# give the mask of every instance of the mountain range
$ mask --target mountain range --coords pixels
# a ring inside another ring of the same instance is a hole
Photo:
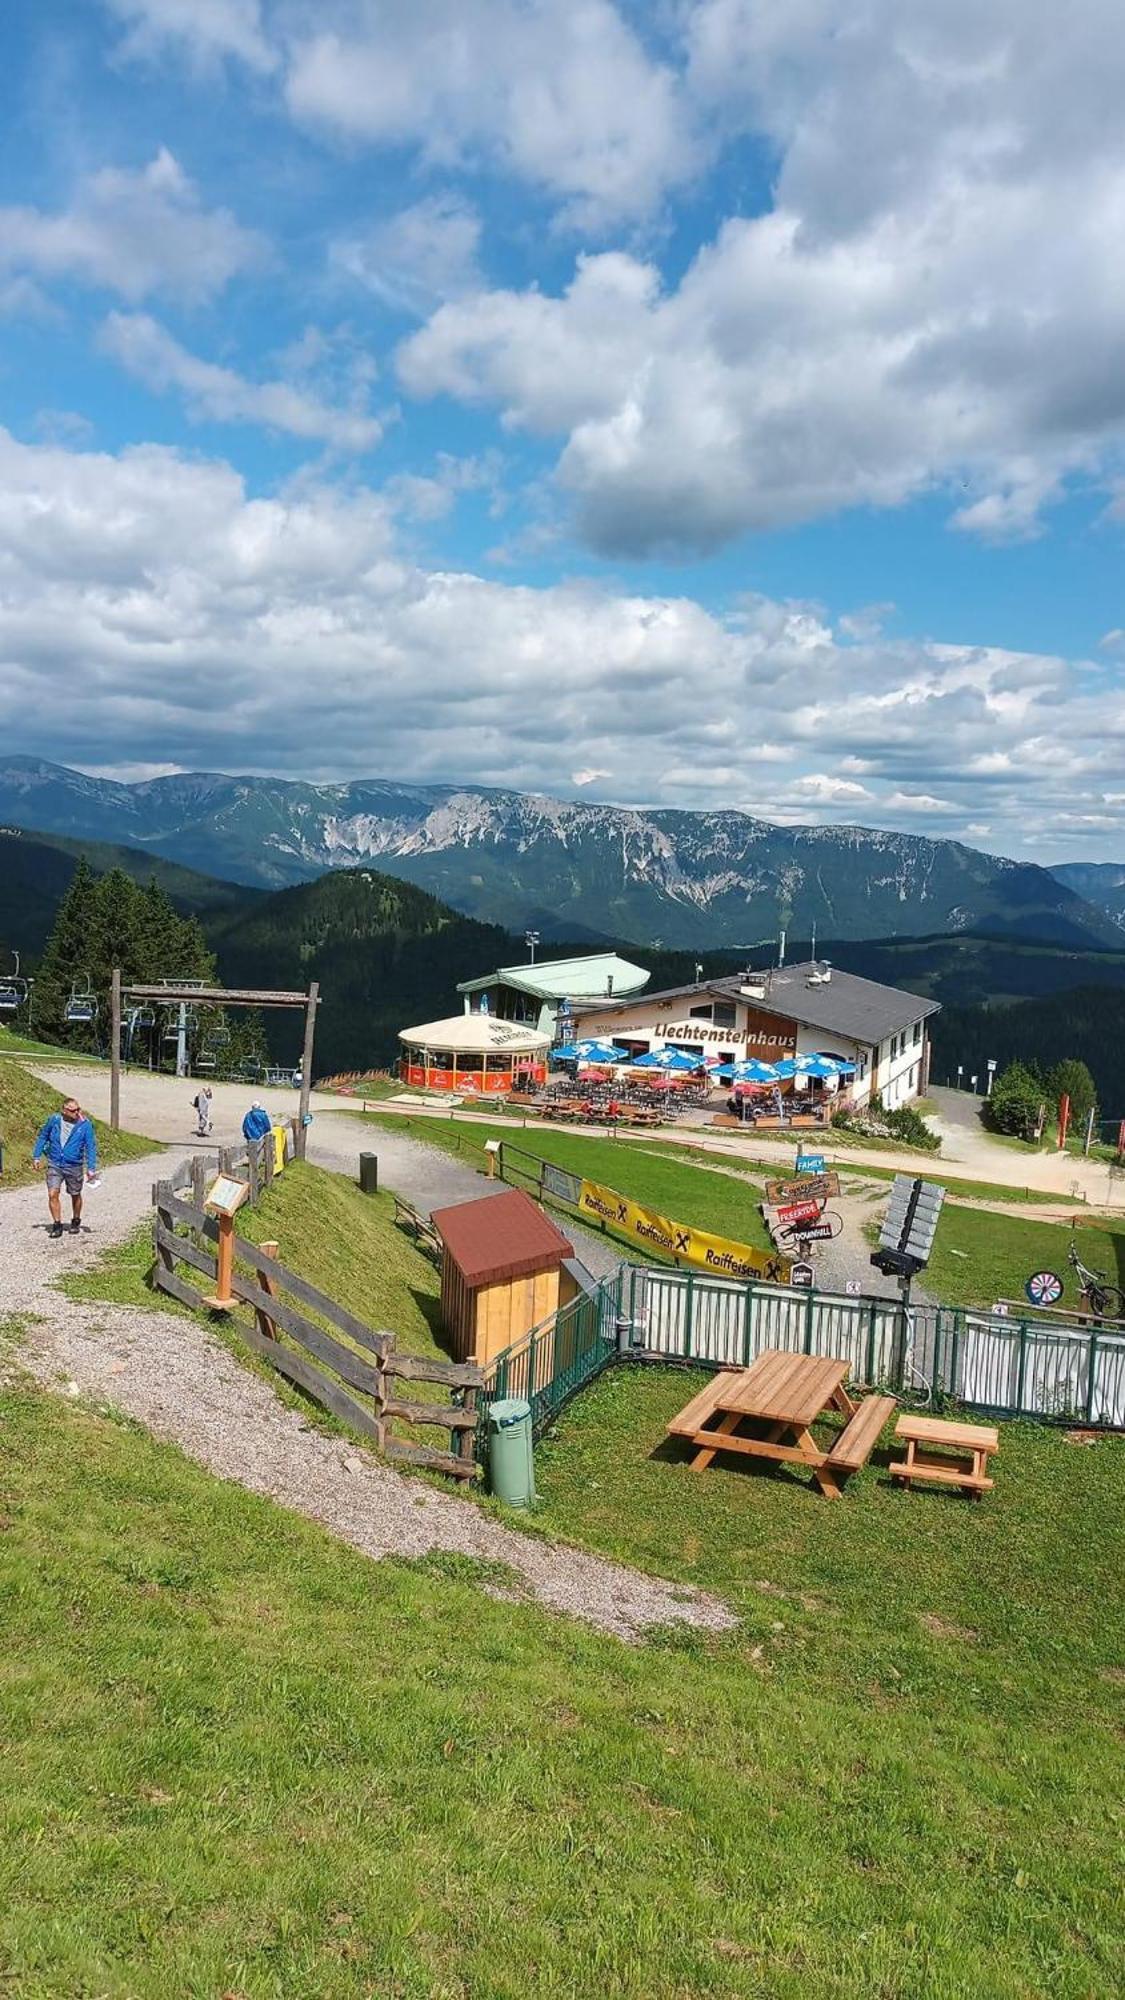
[[[365,863],[424,888],[468,916],[512,930],[534,927],[547,939],[623,941],[676,949],[741,948],[785,926],[795,933],[858,939],[983,930],[1074,945],[1120,944],[1118,919],[1047,869],[992,856],[956,842],[862,827],[778,826],[738,811],[645,810],[562,800],[498,789],[365,781],[330,786],[271,778],[185,774],[126,784],[90,776],[35,758],[14,757],[0,764],[0,823],[8,821],[80,842],[113,841],[232,882],[274,889]]]

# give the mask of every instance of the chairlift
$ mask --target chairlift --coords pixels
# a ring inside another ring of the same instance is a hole
[[[230,1042],[231,1034],[229,1027],[223,1026],[217,1026],[208,1033],[207,1039],[210,1046],[216,1048],[225,1046]]]
[[[90,1025],[95,1019],[98,1012],[98,1003],[87,977],[81,991],[76,984],[72,986],[72,993],[64,1009],[64,1019],[67,1025]]]
[[[10,975],[4,975],[0,983],[0,1014],[11,1014],[17,1012],[26,1002],[28,991],[28,982],[19,976],[20,957],[18,952],[13,952],[14,972]]]
[[[212,1073],[216,1070],[216,1061],[214,1056],[204,1051],[196,1055],[193,1065],[194,1070],[197,1074]]]

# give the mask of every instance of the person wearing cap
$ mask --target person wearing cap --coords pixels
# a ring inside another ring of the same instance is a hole
[[[64,1188],[69,1196],[72,1210],[69,1233],[78,1234],[81,1226],[83,1182],[95,1179],[97,1164],[96,1140],[92,1123],[73,1098],[68,1098],[59,1111],[52,1114],[44,1121],[34,1144],[32,1160],[37,1169],[45,1158],[49,1210],[51,1217],[50,1235],[54,1238],[62,1237],[61,1195]]]
[[[272,1119],[259,1100],[255,1100],[242,1122],[242,1133],[248,1143],[257,1143],[272,1129]]]

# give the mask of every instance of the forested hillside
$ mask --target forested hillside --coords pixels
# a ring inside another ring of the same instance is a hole
[[[1038,1064],[1045,1072],[1069,1057],[1086,1063],[1095,1081],[1102,1116],[1111,1120],[1125,1116],[1125,990],[1091,986],[1044,998],[1005,1005],[945,1008],[932,1022],[934,1081],[939,1084],[955,1078],[957,1065],[984,1078],[988,1059],[995,1059],[1002,1068],[1011,1061]]]
[[[180,915],[201,915],[252,907],[260,900],[261,892],[196,873],[158,855],[101,842],[90,842],[0,827],[0,973],[6,968],[2,953],[38,954],[42,950],[59,906],[83,859],[92,874],[99,877],[115,869],[141,885],[156,881]]]
[[[208,928],[225,982],[233,985],[294,986],[319,978],[325,997],[317,1027],[316,1072],[322,1074],[392,1061],[398,1054],[397,1032],[404,1026],[458,1011],[462,1004],[455,990],[457,981],[525,954],[506,931],[459,916],[426,892],[370,869],[340,872],[262,899],[251,914],[213,921]],[[301,1029],[296,1018],[277,1013],[266,1025],[276,1059],[296,1060]]]

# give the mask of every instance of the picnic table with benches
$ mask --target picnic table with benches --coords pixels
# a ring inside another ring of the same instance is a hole
[[[857,1405],[845,1387],[850,1368],[848,1360],[766,1350],[746,1369],[721,1371],[683,1408],[667,1427],[669,1435],[686,1439],[698,1446],[691,1468],[703,1471],[720,1451],[808,1466],[825,1497],[840,1498],[842,1480],[868,1461],[882,1427],[897,1405],[893,1396],[869,1396]],[[831,1409],[848,1420],[825,1451],[814,1438],[810,1426]]]

